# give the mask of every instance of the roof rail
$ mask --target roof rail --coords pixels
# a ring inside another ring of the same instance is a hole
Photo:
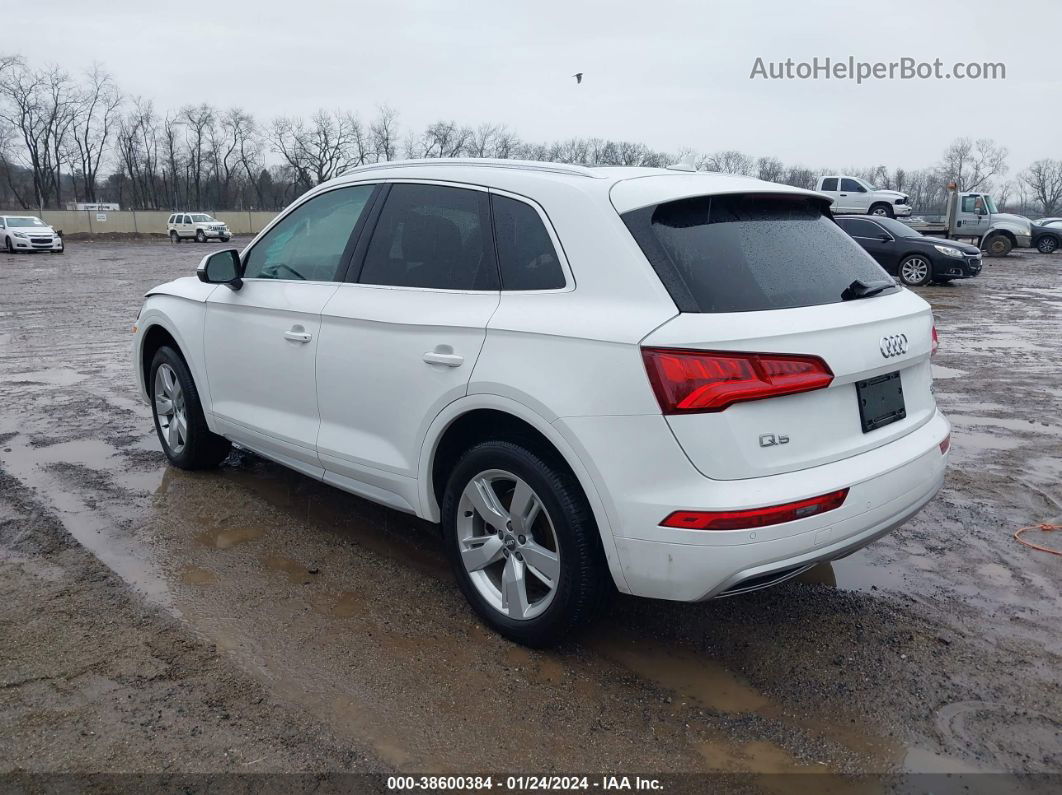
[[[343,173],[341,177],[368,171],[383,169],[425,166],[454,166],[504,168],[518,170],[539,171],[592,178],[602,178],[601,174],[588,167],[551,162],[485,158],[427,158],[379,162],[360,166]]]

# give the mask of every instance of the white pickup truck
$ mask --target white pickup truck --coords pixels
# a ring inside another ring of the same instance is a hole
[[[818,177],[815,189],[834,200],[830,208],[833,214],[869,214],[893,218],[911,216],[911,207],[909,197],[901,192],[879,189],[866,181],[855,177],[842,175],[827,175]]]

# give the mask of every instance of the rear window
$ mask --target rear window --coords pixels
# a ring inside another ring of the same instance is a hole
[[[855,281],[878,282],[891,279],[882,268],[829,217],[825,203],[811,197],[753,194],[686,198],[625,213],[623,219],[681,311],[709,313],[757,311],[840,303],[843,290]]]

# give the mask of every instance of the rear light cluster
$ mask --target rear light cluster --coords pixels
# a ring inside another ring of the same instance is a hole
[[[676,349],[644,348],[642,352],[649,379],[664,414],[674,414],[721,411],[734,403],[810,391],[827,387],[833,381],[833,373],[821,357],[806,355],[720,352]]]
[[[934,323],[932,327],[931,338],[931,356],[936,354],[938,350],[939,346],[939,337]]]
[[[940,442],[939,447],[942,455],[947,453],[950,448],[950,431],[947,436]]]
[[[676,511],[667,516],[661,524],[666,527],[701,530],[729,530],[755,528],[778,524],[821,514],[839,508],[844,502],[849,492],[848,488],[816,497],[769,507],[732,511],[692,511],[688,510]]]

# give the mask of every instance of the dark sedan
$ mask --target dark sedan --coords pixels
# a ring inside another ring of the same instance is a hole
[[[889,273],[898,277],[903,284],[910,286],[921,286],[934,282],[945,282],[954,279],[975,277],[981,272],[981,252],[977,246],[950,240],[923,236],[900,221],[876,217],[871,219],[866,216],[836,216],[835,221]]]
[[[1032,246],[1044,254],[1050,254],[1062,248],[1062,219],[1052,218],[1046,218],[1032,223]]]

